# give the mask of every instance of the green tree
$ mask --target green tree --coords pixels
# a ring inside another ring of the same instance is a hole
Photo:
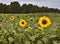
[[[0,5],[0,13],[4,13],[4,6],[1,2]]]
[[[11,10],[9,5],[4,4],[4,13],[11,13]]]
[[[20,4],[17,2],[11,2],[10,6],[11,10],[11,13],[20,13]]]
[[[0,3],[0,13],[38,13],[43,12],[47,13],[45,12],[49,13],[53,12],[58,13],[60,13],[60,10],[56,8],[57,9],[53,8],[49,8],[44,6],[40,7],[36,5],[30,4],[26,5],[28,4],[23,4],[21,7],[18,1],[17,3],[16,1],[14,2],[10,2],[12,3],[8,5],[6,4]]]
[[[27,7],[27,13],[33,13],[33,8],[34,10],[33,4],[28,4]]]
[[[27,4],[23,4],[20,9],[21,11],[21,13],[27,13]]]

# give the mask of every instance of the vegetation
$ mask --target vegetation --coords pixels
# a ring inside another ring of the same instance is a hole
[[[22,6],[18,3],[20,2],[10,2],[12,3],[8,5],[1,3],[0,4],[0,13],[4,13],[2,14],[0,14],[0,44],[60,44],[60,10],[58,9],[50,8],[46,7],[42,6],[44,7],[39,7],[36,5],[30,4],[26,5],[28,4],[23,4]],[[26,13],[26,14],[23,14],[24,13]],[[20,13],[21,13],[22,13],[21,15]],[[29,13],[28,15],[27,13]],[[35,14],[32,14],[33,13]]]
[[[28,4],[23,4],[22,6],[18,3],[20,2],[10,2],[12,3],[8,5],[1,3],[0,4],[0,13],[38,13],[43,12],[47,13],[45,12],[52,13],[50,12],[60,13],[60,10],[58,9],[50,8],[42,6],[43,7],[39,7],[36,5],[30,4],[26,5]]]
[[[57,13],[35,13],[35,14],[0,14],[0,44],[60,44],[60,14]],[[43,25],[43,28],[42,25]],[[44,21],[42,22],[42,21]],[[39,23],[39,22],[41,22]],[[50,22],[52,22],[50,23]],[[39,19],[40,18],[40,19]],[[43,20],[44,19],[44,20]],[[44,26],[45,25],[45,26]]]

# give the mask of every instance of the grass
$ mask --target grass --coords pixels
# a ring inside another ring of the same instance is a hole
[[[60,41],[60,14],[59,13],[34,13],[34,14],[31,13],[31,14],[0,14],[0,44],[60,44],[59,40]],[[39,27],[41,27],[38,25],[38,21],[40,17],[42,17],[45,16],[51,19],[50,19],[52,23],[51,23],[51,25],[48,27],[47,28],[44,28],[44,30],[39,30]],[[19,25],[19,21],[20,21],[20,19],[23,19],[26,20],[27,24],[24,28]],[[14,20],[12,21],[10,20],[10,16],[14,16]],[[41,33],[46,32],[44,34]],[[30,29],[29,27],[31,27]],[[31,28],[32,28],[32,29]]]

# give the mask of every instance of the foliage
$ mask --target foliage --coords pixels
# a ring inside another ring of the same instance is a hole
[[[23,4],[21,7],[18,1],[17,3],[15,0],[15,2],[11,2],[9,5],[1,3],[0,4],[0,13],[38,13],[43,12],[47,13],[45,12],[52,13],[50,12],[60,13],[60,10],[56,8],[55,10],[55,8],[51,8],[45,7],[44,6],[40,7],[36,5],[30,4]]]
[[[59,17],[60,19],[60,14],[56,13],[38,13],[36,14],[0,14],[0,44],[60,44],[60,20]],[[45,28],[42,30],[39,29],[40,25],[38,25],[38,19],[43,16],[48,16],[46,17],[50,18],[51,22],[52,22],[50,26],[46,28]],[[19,24],[20,19],[25,19],[27,23],[28,24],[24,27],[21,27]],[[14,20],[10,20],[10,16],[14,16]],[[43,34],[41,33],[46,32]]]

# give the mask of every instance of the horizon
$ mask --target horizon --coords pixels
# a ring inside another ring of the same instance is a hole
[[[0,3],[7,4],[8,5],[12,2],[16,1],[19,2],[20,5],[27,4],[31,4],[36,5],[40,7],[45,6],[43,7],[53,8],[57,9],[56,8],[60,10],[60,0],[9,0],[11,1],[7,0],[0,0]]]

